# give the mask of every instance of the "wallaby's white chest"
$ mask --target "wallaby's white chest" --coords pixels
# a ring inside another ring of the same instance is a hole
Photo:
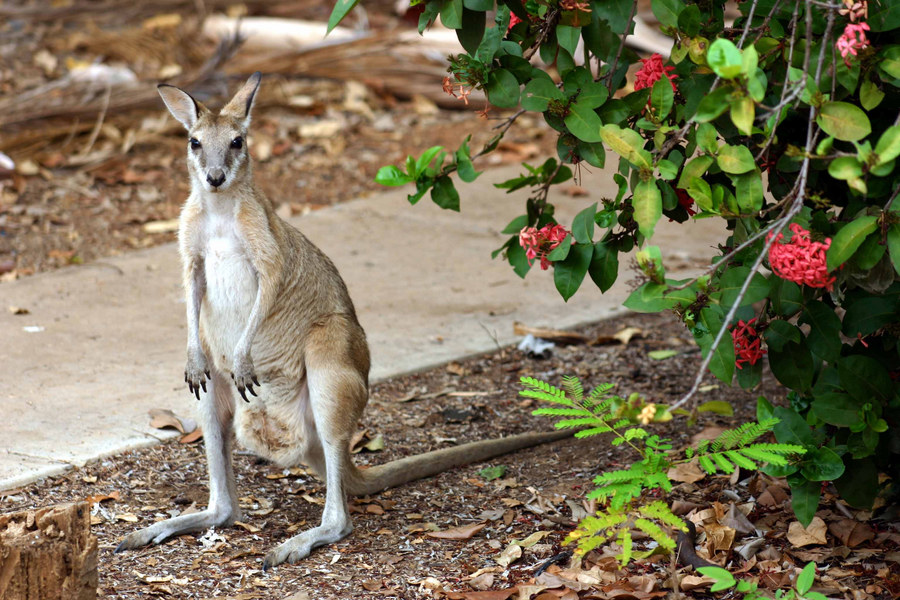
[[[232,215],[206,214],[204,221],[204,268],[206,283],[206,291],[201,312],[205,336],[217,363],[223,360],[230,367],[231,354],[247,324],[257,292],[257,277],[238,232]]]

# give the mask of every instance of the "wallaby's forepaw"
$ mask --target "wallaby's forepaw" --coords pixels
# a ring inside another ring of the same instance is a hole
[[[233,369],[231,376],[240,394],[244,401],[250,402],[245,393],[248,392],[253,396],[257,396],[256,392],[253,388],[254,385],[259,388],[260,384],[255,374],[252,360],[248,354],[244,356],[236,356],[234,360]]]
[[[198,400],[201,387],[204,392],[207,392],[206,383],[211,377],[206,357],[202,351],[189,351],[187,363],[185,369],[185,381],[188,385],[190,393],[194,394]]]

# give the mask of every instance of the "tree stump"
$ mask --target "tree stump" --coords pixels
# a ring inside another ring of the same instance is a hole
[[[96,600],[98,582],[97,559],[98,546],[96,538],[90,533],[90,511],[87,502],[80,502],[0,515],[0,599],[9,600]]]

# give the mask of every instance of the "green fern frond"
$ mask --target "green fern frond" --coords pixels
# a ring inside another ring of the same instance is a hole
[[[711,456],[717,467],[727,474],[732,474],[735,470],[734,464],[729,461],[724,455],[720,453],[716,453],[711,455]]]
[[[686,531],[687,527],[685,523],[681,518],[674,514],[666,503],[661,501],[654,501],[638,508],[638,512],[646,517],[658,520],[675,529]]]
[[[594,406],[604,400],[611,400],[611,398],[607,398],[608,393],[615,385],[610,383],[606,383],[597,386],[591,390],[583,403],[588,406]]]
[[[519,392],[520,396],[527,397],[574,406],[574,405],[566,396],[564,391],[557,388],[546,382],[530,377],[520,377],[520,382],[525,389]]]
[[[648,432],[642,428],[638,427],[634,427],[625,431],[623,434],[626,440],[630,441],[636,439],[644,439],[648,437]]]
[[[734,450],[729,450],[725,452],[726,456],[739,467],[746,470],[757,470],[758,466],[756,463],[745,456],[740,451]]]
[[[580,416],[589,417],[596,420],[591,414],[590,412],[582,408],[541,408],[532,411],[532,415],[566,416]]]
[[[605,425],[583,430],[576,433],[574,437],[581,438],[588,437],[605,433],[611,432],[613,430],[608,426]]]
[[[585,418],[573,419],[568,419],[557,422],[555,426],[557,428],[566,428],[583,427],[597,424],[597,419],[594,417],[583,417]]]
[[[749,422],[742,425],[736,429],[723,431],[713,442],[712,447],[714,452],[746,446],[750,444],[761,436],[771,431],[774,425],[778,423],[778,419],[766,419],[761,422]]]
[[[634,522],[635,526],[649,536],[662,547],[670,551],[675,548],[675,541],[668,535],[656,524],[644,518],[637,518]]]
[[[583,398],[583,387],[578,377],[574,376],[563,376],[563,387],[573,402],[580,404]]]
[[[639,480],[644,477],[644,470],[641,463],[636,463],[628,469],[606,471],[596,476],[593,480],[594,483],[599,485],[629,481]]]
[[[622,549],[621,553],[618,557],[621,565],[624,567],[631,561],[633,548],[633,542],[631,534],[628,529],[623,528],[619,530],[619,534],[617,540]]]

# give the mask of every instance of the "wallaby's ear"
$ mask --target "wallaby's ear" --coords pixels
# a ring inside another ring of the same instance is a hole
[[[243,120],[249,119],[255,96],[260,84],[261,78],[261,73],[257,71],[249,77],[247,81],[222,110],[221,113]]]
[[[192,128],[199,118],[200,111],[200,107],[196,101],[186,92],[174,86],[167,84],[158,84],[158,91],[171,114],[189,130]]]

